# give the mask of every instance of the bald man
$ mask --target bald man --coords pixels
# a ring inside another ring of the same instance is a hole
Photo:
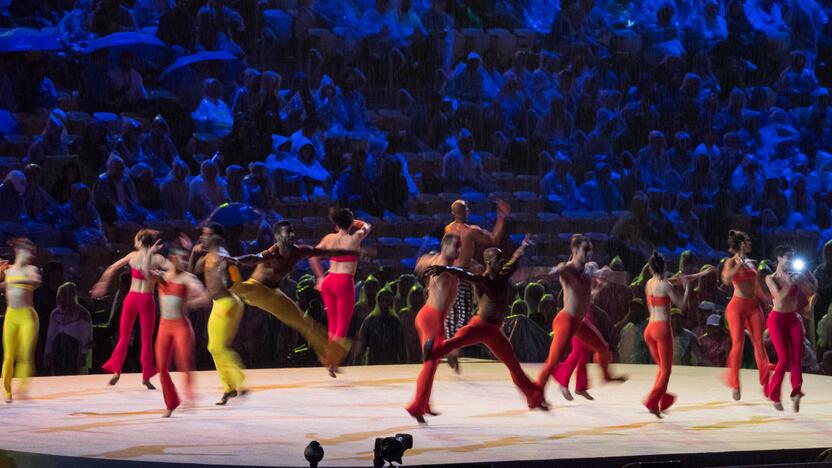
[[[473,262],[473,257],[477,247],[494,247],[503,239],[505,220],[510,212],[510,205],[501,200],[497,200],[497,219],[493,231],[489,232],[478,226],[468,224],[469,210],[466,201],[458,200],[451,204],[452,222],[445,227],[444,233],[458,236],[461,242],[459,254],[453,265],[464,270],[470,270]],[[445,338],[448,339],[454,336],[458,330],[467,324],[471,317],[474,308],[473,301],[472,284],[463,278],[459,283],[456,300],[445,322]],[[458,350],[448,354],[448,363],[455,371],[459,372],[458,359]]]

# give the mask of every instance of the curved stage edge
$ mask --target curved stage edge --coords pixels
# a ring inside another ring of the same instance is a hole
[[[320,467],[371,467],[373,439],[403,432],[414,435],[414,448],[404,455],[404,466],[515,467],[619,467],[632,462],[678,461],[685,467],[814,462],[822,451],[832,445],[832,377],[805,374],[804,389],[807,395],[799,413],[776,411],[760,392],[753,370],[742,371],[743,401],[735,403],[720,379],[723,369],[675,366],[669,387],[680,399],[662,421],[647,413],[640,403],[655,380],[655,366],[616,365],[617,371],[631,375],[625,384],[596,386],[590,390],[596,401],[565,401],[552,383],[546,392],[553,409],[548,413],[527,410],[502,364],[484,361],[464,361],[462,375],[456,375],[446,366],[440,366],[433,394],[433,407],[443,415],[428,419],[428,426],[419,426],[401,408],[412,396],[418,365],[349,367],[334,380],[321,368],[247,370],[250,394],[221,407],[213,405],[221,390],[215,372],[199,372],[196,376],[196,401],[192,407],[177,410],[169,420],[161,418],[164,409],[160,392],[143,389],[140,375],[125,374],[117,387],[107,387],[107,375],[33,378],[29,399],[1,406],[0,467],[123,467],[308,466],[302,455],[307,442],[318,439],[327,453]],[[526,371],[534,376],[540,365],[525,364]],[[600,381],[597,368],[589,370],[592,381]],[[788,401],[789,382],[784,383],[784,403]]]

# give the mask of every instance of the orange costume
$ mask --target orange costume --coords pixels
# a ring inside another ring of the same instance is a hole
[[[659,371],[653,388],[644,403],[651,412],[666,411],[676,400],[675,395],[667,392],[671,371],[674,350],[673,337],[669,319],[665,320],[651,320],[644,331],[644,339],[654,360],[659,367]],[[669,311],[672,299],[668,296],[658,296],[646,295],[647,306],[662,307]]]
[[[763,335],[765,327],[763,313],[756,298],[744,298],[735,294],[727,306],[725,315],[728,323],[732,342],[732,347],[728,359],[728,370],[726,378],[727,385],[734,390],[739,390],[740,386],[739,377],[739,371],[741,364],[745,339],[745,329],[749,331],[759,375],[759,382],[765,390],[770,377],[771,367],[763,342]],[[749,281],[757,282],[757,273],[752,267],[742,266],[736,273],[732,281],[736,289],[738,283]]]

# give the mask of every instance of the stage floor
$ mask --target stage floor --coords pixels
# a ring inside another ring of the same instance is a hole
[[[148,391],[140,386],[140,375],[123,375],[117,387],[107,387],[107,375],[37,378],[32,381],[30,399],[0,406],[0,448],[7,450],[117,460],[234,465],[307,466],[302,453],[308,441],[319,440],[327,453],[321,466],[371,466],[373,439],[402,432],[413,434],[414,448],[405,454],[405,465],[595,457],[829,447],[832,425],[832,378],[805,374],[805,397],[799,415],[792,412],[788,404],[785,412],[777,412],[763,397],[755,381],[756,371],[743,371],[744,400],[736,403],[718,378],[722,369],[675,366],[669,389],[680,396],[676,406],[660,421],[646,411],[640,403],[649,390],[655,375],[655,366],[616,365],[617,372],[630,374],[625,384],[599,386],[590,390],[596,401],[564,401],[552,382],[547,389],[551,412],[528,411],[501,363],[463,362],[463,375],[455,375],[444,363],[439,370],[433,394],[433,409],[443,413],[420,427],[402,408],[412,396],[419,365],[351,367],[332,380],[322,368],[253,370],[247,372],[251,393],[222,407],[213,405],[221,391],[215,372],[201,372],[196,374],[197,400],[195,407],[176,411],[170,419],[161,418],[164,408],[161,391]],[[529,374],[535,374],[540,365],[524,365]],[[598,383],[598,370],[593,368],[590,377]],[[786,381],[783,394],[787,396],[790,388]]]

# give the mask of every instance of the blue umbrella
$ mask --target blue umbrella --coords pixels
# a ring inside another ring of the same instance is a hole
[[[205,51],[181,57],[178,59],[163,72],[160,77],[160,82],[165,82],[170,85],[175,85],[187,72],[192,65],[204,62],[211,61],[236,62],[238,60],[236,56],[226,51]]]
[[[27,28],[16,28],[0,33],[0,52],[4,53],[13,52],[30,52],[53,51],[63,50],[63,46],[55,35],[35,29]]]
[[[103,49],[107,49],[114,53],[118,53],[124,51],[132,52],[134,55],[145,58],[153,58],[157,56],[166,49],[166,44],[153,35],[139,32],[119,32],[96,38],[89,41],[84,48],[83,52],[88,54]]]
[[[206,220],[209,223],[214,222],[226,227],[239,226],[251,223],[257,223],[264,218],[262,214],[247,204],[239,203],[225,203],[216,208]]]

